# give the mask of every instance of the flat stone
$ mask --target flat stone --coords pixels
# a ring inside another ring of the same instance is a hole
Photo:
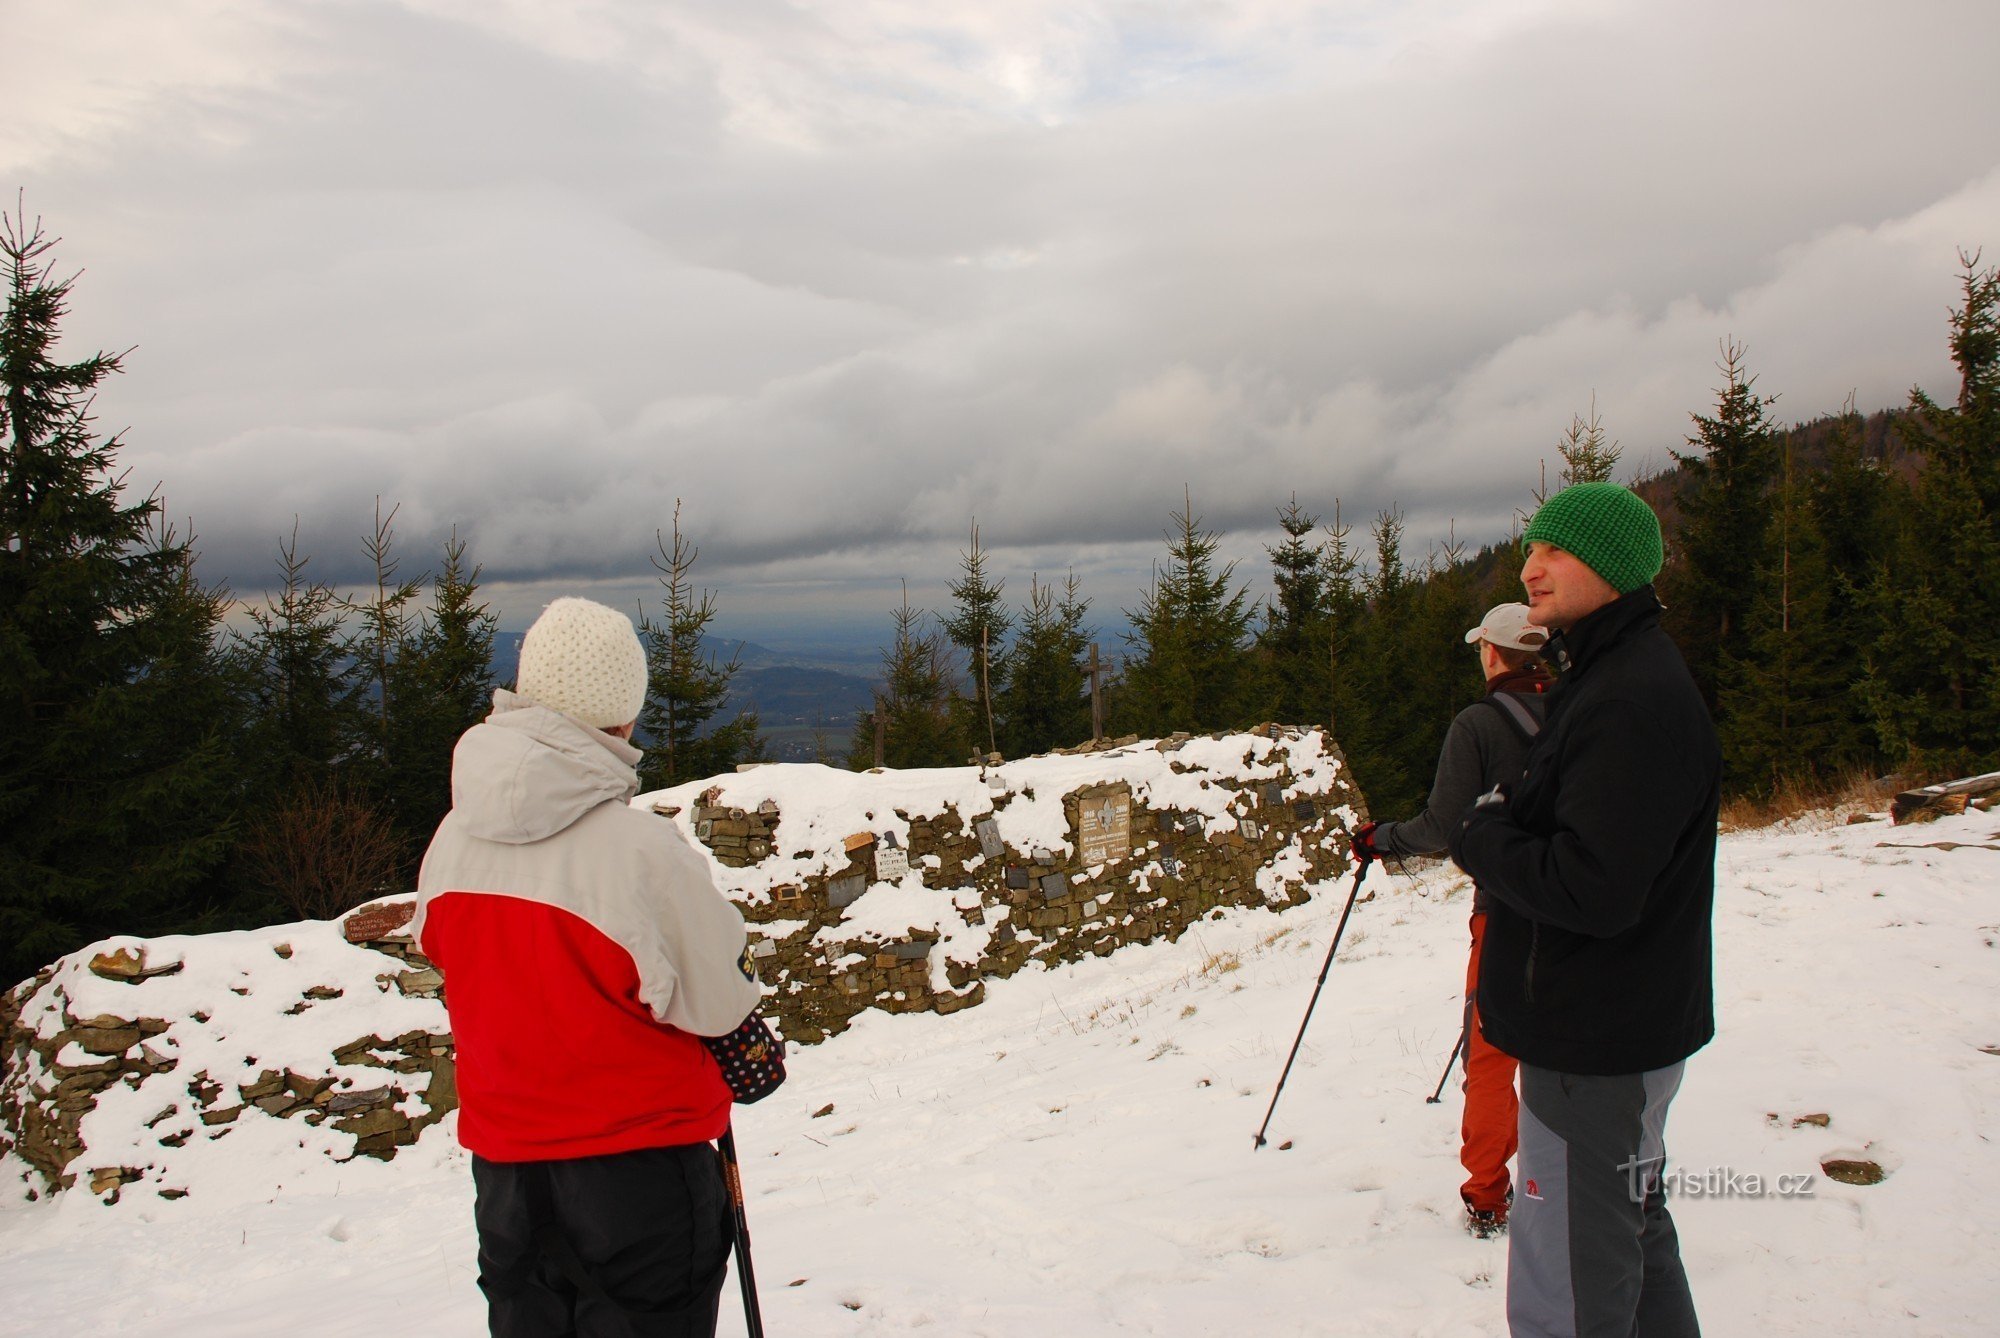
[[[145,948],[122,948],[96,955],[88,962],[88,970],[102,978],[135,984],[145,979],[176,973],[182,969],[183,963],[178,959],[165,962],[149,963]]]
[[[73,1029],[67,1033],[68,1038],[89,1053],[110,1056],[122,1055],[141,1041],[141,1034],[136,1027],[125,1027],[114,1029],[103,1029],[88,1027]]]
[[[396,988],[404,995],[410,997],[433,998],[444,988],[443,974],[434,968],[425,969],[401,973],[395,979]]]
[[[349,1133],[361,1138],[388,1133],[409,1127],[409,1118],[393,1108],[384,1108],[356,1114],[344,1119],[336,1120],[333,1127],[342,1132]]]
[[[347,1091],[335,1093],[324,1103],[329,1110],[336,1113],[375,1107],[386,1104],[393,1099],[392,1088],[386,1086],[362,1091]]]
[[[202,1123],[210,1127],[232,1123],[246,1108],[243,1104],[231,1107],[214,1109],[203,1111],[200,1116]]]

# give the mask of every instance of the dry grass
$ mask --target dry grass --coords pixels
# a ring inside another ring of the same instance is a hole
[[[1858,813],[1886,811],[1893,794],[1921,783],[1902,776],[1877,777],[1854,771],[1830,777],[1782,781],[1771,795],[1742,795],[1723,800],[1719,816],[1719,828],[1725,832],[1753,830],[1818,814],[1839,818]]]

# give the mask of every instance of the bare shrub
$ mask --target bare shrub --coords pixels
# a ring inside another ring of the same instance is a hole
[[[1910,785],[1904,777],[1874,777],[1855,769],[1828,777],[1791,778],[1780,782],[1769,795],[1741,795],[1724,799],[1719,815],[1719,829],[1725,832],[1751,830],[1821,812],[1833,817],[1844,813],[1885,810],[1892,795]]]
[[[331,919],[358,905],[393,891],[407,856],[406,844],[384,814],[365,798],[334,783],[306,781],[254,826],[242,850],[250,875],[302,919]]]

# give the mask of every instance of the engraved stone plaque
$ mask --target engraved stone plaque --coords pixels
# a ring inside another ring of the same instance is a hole
[[[1105,864],[1126,859],[1130,853],[1130,790],[1123,785],[1108,789],[1080,794],[1078,799],[1080,861],[1086,866]]]

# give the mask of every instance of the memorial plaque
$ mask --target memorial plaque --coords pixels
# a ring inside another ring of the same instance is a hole
[[[1079,842],[1081,863],[1086,866],[1105,864],[1126,859],[1130,853],[1130,790],[1120,785],[1113,789],[1079,795]]]
[[[1066,876],[1058,872],[1044,875],[1039,881],[1039,889],[1045,901],[1057,901],[1069,895],[1071,888]]]
[[[933,944],[921,940],[894,944],[891,950],[897,958],[905,960],[919,960],[928,956]]]
[[[1264,785],[1262,792],[1263,802],[1268,805],[1275,806],[1283,803],[1283,785],[1274,782]]]
[[[752,945],[750,952],[753,957],[761,959],[775,956],[777,951],[777,944],[773,941],[768,939],[759,941]]]
[[[1309,822],[1315,819],[1317,812],[1316,806],[1311,799],[1300,799],[1293,804],[1292,810],[1295,816],[1302,822]]]
[[[800,900],[802,896],[802,889],[797,885],[787,884],[775,887],[772,894],[775,901],[780,902],[794,902]]]
[[[1173,832],[1179,830],[1179,816],[1171,811],[1164,811],[1155,815],[1158,828],[1163,832]]]
[[[857,874],[834,880],[828,884],[827,896],[829,907],[842,908],[859,899],[867,889],[867,882],[865,878]]]
[[[1261,838],[1262,832],[1259,824],[1254,821],[1245,819],[1239,823],[1240,830],[1245,839],[1254,841]]]
[[[1188,813],[1181,816],[1181,828],[1188,835],[1201,836],[1204,831],[1204,821],[1201,815],[1197,813]]]
[[[874,859],[876,880],[884,882],[898,881],[909,873],[910,868],[907,852],[900,847],[884,845],[877,848]]]
[[[996,821],[991,818],[984,818],[975,822],[974,829],[983,855],[989,859],[999,858],[1004,852],[1004,844],[1001,838]]]
[[[1159,860],[1163,876],[1170,877],[1178,877],[1180,872],[1180,865],[1178,859],[1171,854],[1163,854]]]
[[[1011,865],[1006,868],[1005,875],[1006,886],[1011,889],[1026,889],[1030,883],[1030,876],[1027,869],[1018,865]]]

